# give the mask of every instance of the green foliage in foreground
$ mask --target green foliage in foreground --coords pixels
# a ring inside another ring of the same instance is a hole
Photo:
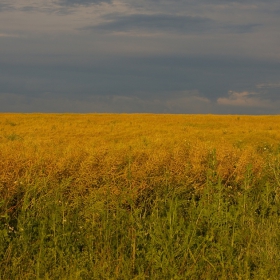
[[[166,186],[159,186],[139,194],[136,199],[130,198],[127,191],[122,194],[112,195],[109,187],[103,192],[94,191],[74,196],[70,189],[70,183],[66,181],[54,188],[49,186],[47,182],[42,181],[32,186],[21,186],[12,201],[1,201],[0,246],[0,279],[266,279],[280,279],[280,204],[278,190],[272,180],[264,180],[250,185],[250,173],[248,179],[238,190],[232,190],[219,182],[214,183],[209,180],[200,192],[195,191],[189,186],[170,186],[167,181]]]

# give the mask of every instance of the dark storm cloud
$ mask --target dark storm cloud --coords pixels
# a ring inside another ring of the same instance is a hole
[[[209,18],[193,16],[182,16],[166,14],[154,14],[150,15],[146,14],[134,14],[125,16],[119,15],[108,15],[103,18],[107,21],[96,26],[90,26],[83,28],[87,30],[93,30],[115,32],[122,32],[138,30],[153,32],[167,32],[190,33],[220,32],[235,33],[246,33],[253,32],[257,28],[261,26],[260,24],[224,24]]]
[[[207,56],[174,56],[167,56],[115,57],[111,56],[98,60],[89,61],[87,65],[80,63],[53,63],[49,65],[38,63],[29,63],[17,64],[1,63],[0,80],[2,92],[12,92],[16,94],[36,95],[38,93],[51,92],[59,95],[88,96],[100,95],[107,96],[113,95],[130,97],[166,99],[178,92],[197,90],[203,96],[214,102],[218,98],[222,97],[227,94],[229,90],[240,91],[265,91],[269,94],[276,92],[272,88],[278,80],[280,69],[279,63],[254,60]],[[269,97],[276,99],[280,97],[274,94]],[[271,81],[270,85],[265,81]]]
[[[123,0],[46,0],[42,1],[22,0],[5,1],[1,0],[0,37],[1,41],[0,60],[0,111],[112,112],[199,113],[245,113],[249,114],[280,113],[280,93],[279,33],[280,19],[279,14],[280,2],[275,0],[262,1],[258,0],[210,0],[141,0],[137,1]]]

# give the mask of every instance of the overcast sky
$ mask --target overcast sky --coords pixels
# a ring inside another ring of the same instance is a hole
[[[274,0],[96,0],[0,0],[0,112],[125,112],[241,114],[280,114],[280,0]]]

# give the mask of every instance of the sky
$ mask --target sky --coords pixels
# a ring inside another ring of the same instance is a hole
[[[280,114],[280,0],[88,0],[0,0],[0,112],[119,113],[163,113],[196,114]]]

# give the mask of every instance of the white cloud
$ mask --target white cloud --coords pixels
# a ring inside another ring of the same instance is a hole
[[[228,93],[228,97],[221,97],[217,99],[217,103],[220,105],[240,106],[245,107],[272,107],[272,105],[271,101],[266,99],[262,99],[259,97],[259,93],[246,91],[241,92],[233,91],[229,91]]]
[[[255,86],[259,89],[277,88],[280,88],[280,83],[262,83]]]

